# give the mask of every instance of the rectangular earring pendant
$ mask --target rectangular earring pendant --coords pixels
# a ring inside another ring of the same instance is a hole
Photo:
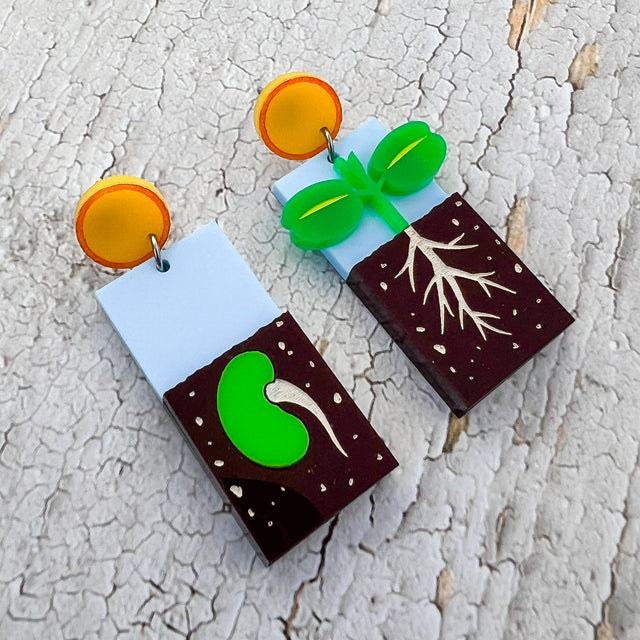
[[[414,194],[387,198],[410,226],[397,234],[372,210],[366,207],[360,224],[348,238],[322,251],[324,255],[457,416],[462,416],[573,322],[573,318],[533,274],[460,195],[448,195],[432,180],[427,186]],[[305,188],[325,180],[336,180],[337,174],[325,154],[319,154],[276,182],[272,192],[283,205]],[[334,144],[338,155],[347,158],[352,151],[365,168],[377,146],[389,131],[378,120],[372,119]]]
[[[170,268],[161,274],[150,259],[96,292],[97,300],[187,440],[266,565],[276,560],[397,466],[397,462],[290,314],[281,312],[217,225],[213,222],[162,252]]]

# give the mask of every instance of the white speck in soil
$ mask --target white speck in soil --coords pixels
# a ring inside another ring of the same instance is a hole
[[[282,492],[285,492],[286,491],[285,487],[281,486],[280,488]]]
[[[481,349],[481,347],[480,346],[476,346],[476,349],[480,351]]]
[[[285,343],[281,341],[279,342],[278,343],[278,347],[282,350],[284,351],[286,347]]]
[[[536,330],[537,328],[538,330],[542,328],[542,325],[541,324],[537,324],[536,326]]]
[[[380,286],[384,292],[385,291],[388,289],[388,286],[386,282],[380,282]]]
[[[539,297],[537,300],[536,298],[536,303],[539,304],[541,303],[541,299]]]
[[[435,344],[433,348],[438,352],[443,355],[446,354],[446,347],[443,345],[439,344]]]
[[[214,465],[217,467],[221,467],[224,466],[224,461],[218,459],[214,461]]]
[[[212,446],[213,442],[212,444],[212,441],[209,441],[207,442],[208,446]]]
[[[382,263],[381,262],[380,267],[383,269],[387,267],[387,263]]]
[[[275,502],[273,501],[270,502],[271,506],[275,506]]]
[[[336,404],[340,404],[342,402],[342,398],[340,394],[336,392],[337,393],[334,393],[333,399]]]
[[[230,488],[230,492],[234,494],[237,498],[242,498],[243,493],[242,488],[236,485],[231,485]]]
[[[288,350],[287,353],[287,355],[291,356],[293,354],[293,350]]]
[[[353,440],[356,440],[358,438],[358,434],[354,434],[353,436]]]
[[[348,482],[349,486],[353,486],[354,482],[353,478],[350,478]]]
[[[326,491],[326,487],[325,485],[321,483],[320,486],[320,490],[321,492],[325,492]]]
[[[267,524],[268,527],[272,527],[273,526],[273,522],[272,521],[268,521]]]
[[[310,388],[311,384],[308,382],[306,383],[305,384],[305,388]]]
[[[450,370],[452,373],[456,373],[456,369],[452,366],[450,366]]]
[[[513,348],[514,350],[519,348],[519,344],[518,344],[514,342],[513,344]]]
[[[474,363],[474,359],[470,359],[470,363]]]
[[[456,200],[455,205],[458,207],[462,206],[462,202],[461,201],[457,201]]]
[[[513,309],[513,316],[517,316],[517,309]]]
[[[315,367],[315,363],[313,361],[309,361],[309,365],[313,368]]]
[[[474,230],[478,230],[479,229],[479,225],[475,225],[474,228]]]
[[[426,331],[425,327],[419,326],[417,328],[416,326],[416,331],[420,333],[422,333]]]
[[[255,516],[255,512],[251,509],[249,508],[247,512],[250,518]]]
[[[203,424],[203,419],[199,416],[198,416],[195,418],[195,422],[198,426],[202,426]]]
[[[416,313],[415,315],[415,312],[412,312],[410,313],[411,317],[415,317]]]
[[[514,266],[514,269],[516,273],[522,273],[522,266],[518,263],[517,262]]]
[[[278,328],[283,326],[283,321],[276,321],[276,327],[278,327]]]
[[[376,456],[376,458],[379,462],[380,461],[384,458],[383,457],[379,452]]]
[[[195,391],[191,391],[189,394],[189,397],[194,397],[195,395]]]
[[[487,256],[487,260],[490,261],[492,260],[492,256]]]
[[[473,376],[469,376],[469,380],[473,381],[472,380],[475,378]]]
[[[452,224],[456,226],[460,226],[458,225],[460,224],[458,220],[454,218],[453,220],[452,218]]]
[[[500,241],[499,239],[495,239],[495,243],[498,245],[500,245]]]

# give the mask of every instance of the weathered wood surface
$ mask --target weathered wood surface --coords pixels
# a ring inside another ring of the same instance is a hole
[[[557,1],[388,0],[224,2],[185,0],[5,0],[0,8],[0,367],[0,636],[4,638],[386,638],[631,639],[640,637],[640,441],[639,412],[640,126],[640,28],[637,0]],[[98,178],[119,173],[138,174],[158,184],[173,210],[174,240],[216,218],[280,305],[291,310],[400,460],[401,468],[285,559],[266,571],[260,564],[98,307],[92,292],[114,276],[85,259],[74,239],[71,217],[80,194]],[[271,155],[256,139],[250,111],[260,88],[279,72],[306,69],[332,81],[343,101],[346,132],[374,114],[393,127],[411,118],[427,120],[448,140],[450,152],[438,180],[449,191],[459,190],[510,243],[578,318],[572,328],[461,422],[452,419],[417,372],[320,256],[295,250],[278,221],[279,209],[268,187],[294,165]]]

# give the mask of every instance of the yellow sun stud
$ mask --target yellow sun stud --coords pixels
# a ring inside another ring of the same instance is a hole
[[[153,256],[153,252],[150,235],[155,235],[160,248],[166,243],[170,228],[170,220],[168,208],[160,192],[150,183],[137,177],[125,176],[115,176],[101,180],[91,187],[82,197],[76,210],[75,221],[76,235],[83,251],[96,262],[107,267],[122,269],[135,267]]]
[[[334,139],[337,135],[342,121],[342,108],[335,90],[325,81],[308,73],[294,72],[279,76],[265,87],[258,98],[254,112],[254,124],[260,137],[268,148],[278,155],[287,159],[302,160],[310,158],[326,149],[326,139],[321,130],[324,126]]]

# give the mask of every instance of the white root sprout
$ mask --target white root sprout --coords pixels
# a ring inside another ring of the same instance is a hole
[[[490,277],[494,275],[495,271],[480,273],[470,273],[447,265],[438,255],[435,250],[463,250],[475,248],[478,244],[466,245],[457,244],[464,238],[464,233],[447,243],[435,242],[421,236],[411,225],[405,231],[410,241],[407,258],[401,270],[396,274],[395,279],[408,271],[411,288],[415,294],[415,256],[417,248],[427,259],[433,268],[433,276],[427,286],[423,298],[423,305],[425,305],[430,294],[434,287],[437,294],[441,326],[441,334],[444,334],[446,313],[455,318],[455,314],[451,307],[445,291],[445,282],[453,293],[458,305],[457,313],[461,329],[464,330],[464,316],[468,315],[486,342],[485,330],[505,335],[511,335],[511,333],[500,329],[489,323],[489,319],[500,320],[500,317],[494,314],[476,311],[470,308],[461,290],[459,280],[463,279],[473,281],[479,284],[488,297],[492,297],[490,288],[500,289],[514,295],[516,292],[491,280]]]

